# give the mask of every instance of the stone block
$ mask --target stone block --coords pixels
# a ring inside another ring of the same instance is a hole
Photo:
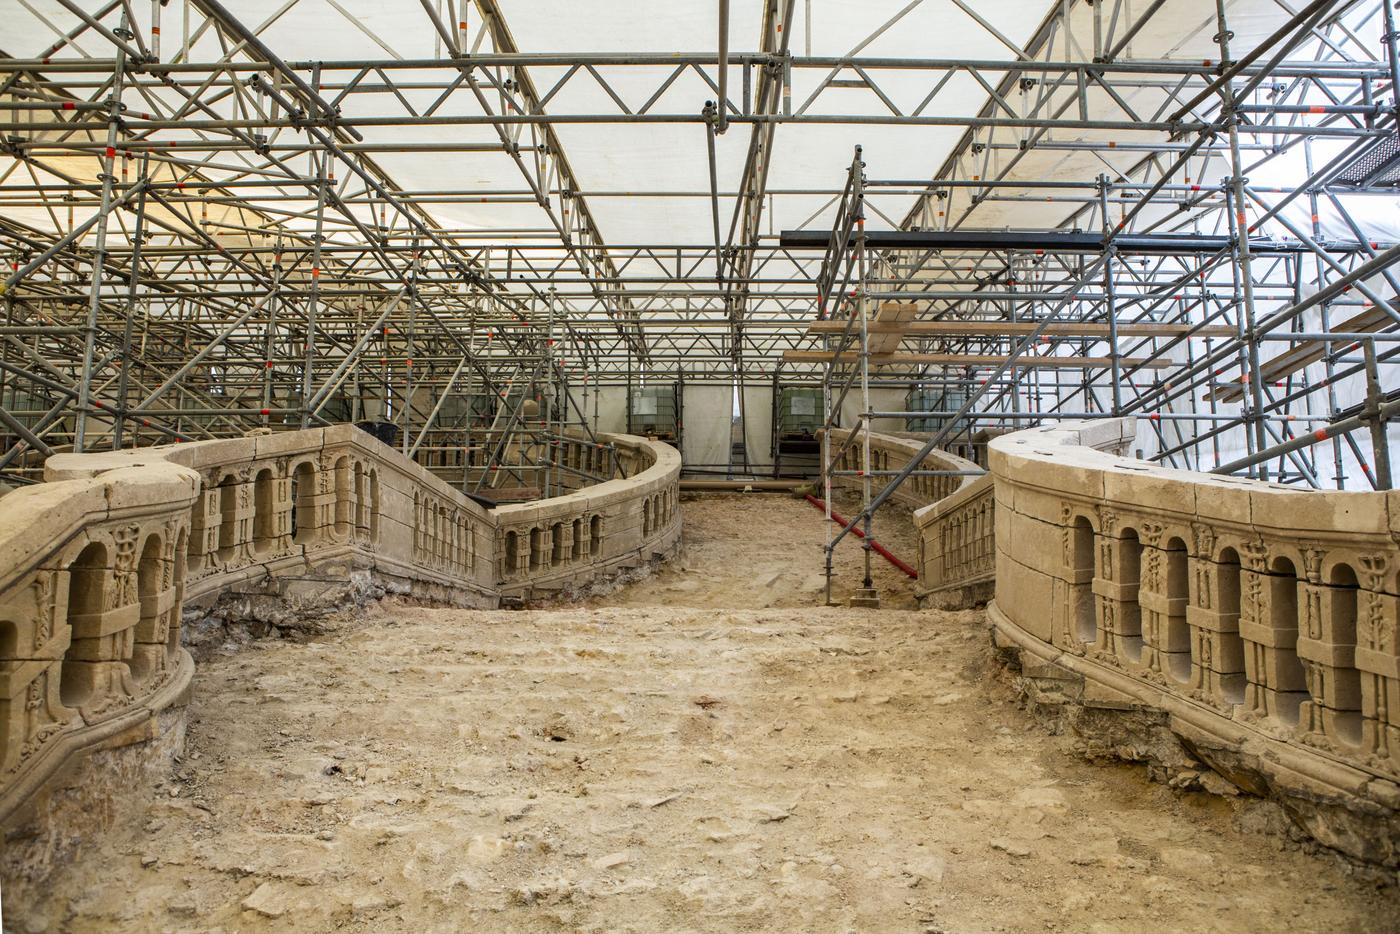
[[[1007,486],[1008,495],[1006,502],[997,503],[1004,508],[998,511],[1011,511],[1018,515],[1037,520],[1043,523],[1058,526],[1062,525],[1064,507],[1068,504],[1073,504],[1089,514],[1093,512],[1093,505],[1081,505],[1062,496],[1031,488],[1018,486]]]
[[[1105,469],[1103,477],[1103,498],[1116,508],[1133,507],[1149,510],[1155,517],[1165,513],[1188,520],[1196,514],[1196,484],[1192,482],[1193,473],[1171,470],[1140,462],[1119,460]]]
[[[996,537],[1000,547],[1023,564],[1045,570],[1051,570],[1051,563],[1046,558],[1053,559],[1062,552],[1062,533],[1059,527],[1003,509],[996,511]]]
[[[999,550],[996,564],[998,585],[997,600],[1004,613],[1023,629],[1045,642],[1050,642],[1052,637],[1052,615],[1051,608],[1054,597],[1054,578],[1016,561]]]
[[[1246,668],[1249,682],[1272,690],[1288,692],[1304,692],[1306,688],[1306,678],[1300,661],[1290,647],[1282,648],[1260,644],[1244,635],[1246,646],[1245,650]]]
[[[350,423],[337,423],[317,430],[321,432],[324,446],[328,448],[350,445],[356,445],[368,451],[372,451],[376,449],[383,450],[384,446],[373,437],[360,430]]]
[[[100,478],[106,489],[109,508],[113,513],[130,511],[147,512],[159,511],[162,506],[172,510],[187,508],[198,493],[200,482],[198,472],[170,464],[158,464],[147,467],[127,467],[103,474]]]
[[[1296,650],[1300,658],[1333,668],[1354,668],[1356,648],[1354,644],[1332,642],[1300,635],[1297,640]]]
[[[139,595],[139,609],[142,620],[166,614],[174,607],[178,592],[176,588],[173,587]]]
[[[1357,708],[1337,709],[1309,699],[1300,705],[1299,717],[1305,731],[1325,738],[1335,750],[1342,752],[1360,751],[1364,738],[1364,720]]]
[[[1186,608],[1186,617],[1188,624],[1194,628],[1217,633],[1238,633],[1239,616],[1238,612],[1226,612],[1188,604]]]
[[[1385,494],[1374,492],[1309,491],[1272,485],[1258,484],[1250,492],[1252,525],[1257,529],[1293,534],[1298,530],[1324,530],[1329,535],[1369,535],[1389,537],[1389,520]]]
[[[252,437],[255,459],[260,461],[299,454],[317,454],[321,449],[324,442],[319,432],[284,431]]]
[[[1270,648],[1287,647],[1291,652],[1297,641],[1298,633],[1297,628],[1284,628],[1242,617],[1239,622],[1239,634],[1246,641]]]
[[[1192,627],[1191,632],[1193,660],[1188,684],[1193,689],[1202,691],[1214,699],[1217,704],[1227,709],[1242,700],[1246,680],[1243,643],[1230,635]]]
[[[1109,580],[1097,576],[1092,579],[1091,587],[1094,594],[1117,602],[1131,602],[1136,603],[1140,586],[1136,580],[1126,582]]]
[[[74,642],[97,639],[134,627],[140,619],[140,607],[137,603],[89,614],[69,614],[68,621],[72,628]]]
[[[1134,418],[1104,418],[1079,421],[1062,427],[1073,431],[1077,436],[1077,443],[1081,446],[1101,451],[1115,450],[1126,439],[1130,440],[1135,434]]]
[[[1133,632],[1131,627],[1124,628],[1111,632],[1108,640],[1111,647],[1111,652],[1119,661],[1122,666],[1133,671],[1147,671],[1153,657],[1139,632]]]
[[[1231,525],[1240,528],[1250,528],[1252,518],[1250,495],[1257,483],[1246,478],[1215,476],[1200,474],[1190,474],[1195,491],[1195,513],[1200,520]]]
[[[29,685],[44,672],[52,670],[56,672],[62,656],[54,659],[29,659],[0,661],[0,699],[22,699]],[[23,710],[22,702],[18,709]]]
[[[1084,677],[1081,699],[1085,706],[1098,709],[1129,710],[1142,705],[1133,696],[1125,693],[1091,677]]]
[[[184,443],[163,449],[169,461],[203,472],[209,469],[241,466],[257,457],[255,437]]]
[[[1250,683],[1250,688],[1256,689],[1261,704],[1260,713],[1283,725],[1297,725],[1301,718],[1301,706],[1308,698],[1306,691],[1280,691]]]
[[[1047,447],[1033,447],[1018,457],[1007,457],[1002,468],[994,468],[997,477],[1017,485],[1069,494],[1079,498],[1096,501],[1104,498],[1104,456],[1081,449]]]
[[[1356,710],[1360,708],[1361,676],[1350,664],[1334,665],[1318,661],[1301,655],[1304,640],[1300,640],[1300,655],[1303,659],[1308,690],[1314,702],[1327,707],[1339,710]],[[1311,650],[1325,655],[1314,646]],[[1345,654],[1350,657],[1349,649]]]
[[[1170,597],[1143,587],[1138,591],[1138,600],[1143,609],[1157,613],[1163,617],[1186,617],[1187,601],[1186,596]]]
[[[9,569],[32,567],[51,540],[49,536],[58,535],[106,518],[107,512],[106,490],[99,481],[75,480],[34,485],[14,490],[3,498],[4,519],[0,524],[0,575]],[[34,534],[35,529],[44,529],[47,534],[39,537]]]

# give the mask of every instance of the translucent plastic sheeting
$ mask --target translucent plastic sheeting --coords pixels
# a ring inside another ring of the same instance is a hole
[[[986,169],[987,177],[1086,181],[1105,173],[1112,177],[1130,172],[1134,167],[1157,154],[1137,149],[1078,151],[1048,145],[1023,152],[991,151]],[[1214,5],[1191,0],[1169,0],[1135,39],[1124,56],[1142,59],[1211,60],[1220,54],[1215,39]],[[1035,196],[1037,201],[1000,202],[986,201],[971,209],[963,223],[975,227],[1017,226],[1051,228],[1060,226],[1076,207],[1069,201],[1029,189],[1003,188],[1002,194]],[[1243,147],[1244,170],[1253,184],[1288,188],[1299,185],[1308,176],[1302,144],[1280,153],[1245,136]],[[1271,0],[1238,0],[1225,6],[1230,25],[1232,54],[1238,55],[1254,47],[1281,25],[1281,9]],[[1395,196],[1375,197],[1352,213],[1369,237],[1393,238],[1399,222]],[[1189,160],[1174,181],[1214,186],[1231,173],[1222,137],[1215,150]],[[1115,91],[1139,114],[1160,119],[1176,107],[1156,89],[1122,86]],[[1109,131],[1061,131],[1041,142],[1071,144],[1093,141],[1141,142]],[[1092,85],[1087,96],[1090,116],[1123,115],[1103,89]],[[1092,33],[1088,7],[1079,6],[1072,18],[1072,35],[1081,43]],[[1313,142],[1315,166],[1342,149],[1343,142],[1323,140]],[[1344,232],[1334,209],[1324,207],[1324,231],[1337,230],[1340,239],[1354,238],[1352,231]],[[1172,204],[1148,209],[1140,215],[1144,221],[1171,220]],[[1273,85],[1266,83],[1245,104],[1268,104],[1272,99]],[[1358,58],[1375,51],[1348,43],[1344,51]],[[1360,33],[1368,36],[1377,24],[1355,25]],[[1319,91],[1311,103],[1330,103]],[[949,217],[961,217],[961,209]]]
[[[627,388],[623,386],[605,386],[596,389],[596,400],[590,400],[589,415],[593,418],[595,402],[597,415],[593,422],[594,430],[600,432],[623,433],[627,432]]]
[[[582,51],[713,52],[717,47],[717,6],[710,0],[649,5],[633,4],[507,3],[502,6],[520,47],[525,50]],[[706,191],[709,187],[706,129],[701,125],[596,126],[563,124],[556,129],[584,189]],[[592,209],[607,240],[617,243],[650,242],[710,243],[714,236],[709,201],[696,198],[599,199]],[[838,184],[860,132],[850,127],[803,128],[803,136],[788,151],[776,150],[769,179],[772,188]],[[946,0],[925,0],[895,28],[863,50],[863,54],[954,55],[967,46],[971,31],[950,28],[946,20],[958,17],[974,31],[981,29]],[[851,51],[851,44],[892,17],[906,3],[828,3],[812,3],[812,53],[836,56]],[[636,110],[671,72],[671,68],[603,68],[612,90]],[[736,189],[749,143],[750,127],[738,123],[715,141],[719,188],[731,192]],[[716,91],[694,71],[686,71],[662,94],[652,110],[698,114]],[[554,110],[611,112],[617,108],[607,91],[595,82],[572,80],[550,104]],[[758,49],[760,3],[735,3],[730,15],[730,46],[733,53]],[[850,112],[880,112],[884,107],[870,91],[853,94],[830,90]],[[998,3],[982,15],[1003,18],[1008,27],[1040,4]],[[538,87],[550,88],[566,69],[532,66],[529,73]],[[805,50],[805,4],[799,2],[790,32]],[[800,71],[794,78],[794,100],[805,95],[816,78]],[[926,170],[926,141],[919,141],[907,151],[923,156],[909,167]],[[731,66],[730,91],[735,99],[742,95],[740,68]],[[916,102],[925,77],[896,92]],[[721,199],[722,225],[726,234],[734,199]],[[975,107],[981,99],[966,98],[963,105]],[[783,216],[796,216],[801,206]]]
[[[773,393],[770,385],[760,386],[748,386],[744,388],[744,404],[745,435],[749,466],[753,472],[758,473],[771,469],[773,464],[772,447],[772,423]]]
[[[787,28],[794,54],[1009,60],[1030,38],[1051,6],[1039,0],[982,0],[973,7],[999,37],[949,0],[799,0]],[[444,48],[421,5],[411,0],[241,0],[232,10],[286,61],[441,58]],[[679,0],[658,4],[507,0],[500,6],[518,45],[525,52],[713,52],[717,47],[717,4],[712,0]],[[697,124],[630,125],[562,124],[555,129],[585,192],[706,191],[709,185],[704,126]],[[963,132],[959,128],[784,124],[777,128],[768,182],[773,191],[840,186],[855,145],[864,145],[872,176],[929,178]],[[712,243],[713,221],[707,198],[638,196],[593,198],[589,205],[607,242],[618,243]],[[436,153],[376,153],[373,160],[405,188],[477,187],[484,192],[522,189],[523,181],[514,161],[502,152]],[[1216,56],[1212,0],[1169,0],[1119,57],[1199,59]],[[1091,177],[1109,166],[1126,169],[1138,156],[1042,151],[1023,156],[994,151],[990,165],[999,173],[1009,159],[1019,160],[1008,177]],[[42,52],[74,19],[56,0],[25,0],[6,22],[5,52],[24,56]],[[446,227],[474,229],[550,228],[539,206],[522,203],[432,205],[428,211]],[[171,59],[190,34],[194,61],[213,61],[225,54],[211,28],[200,31],[203,15],[176,0],[166,8],[163,21],[164,58]],[[495,128],[483,125],[364,128],[366,142],[499,142]],[[831,209],[825,196],[775,193],[766,208],[765,230],[829,224]],[[1237,0],[1226,5],[1236,51],[1247,48],[1278,26],[1282,12],[1273,0]],[[826,88],[810,102],[813,113],[888,115],[890,107],[869,87]],[[987,204],[974,210],[976,226],[1054,226],[1065,212],[1056,206]],[[923,111],[938,116],[971,116],[987,101],[986,92],[970,75],[955,75]],[[943,73],[877,72],[880,89],[902,113],[913,113]],[[548,105],[551,112],[617,113],[617,105],[599,83],[575,76]],[[697,72],[687,70],[653,104],[653,111],[697,114],[716,92]],[[618,67],[599,70],[630,109],[638,109],[671,69]],[[719,189],[736,190],[751,134],[749,125],[735,124],[715,142]],[[731,4],[730,47],[735,54],[759,48],[761,3]],[[1054,37],[1059,58],[1081,58],[1093,35],[1092,7],[1075,4],[1068,34]],[[876,228],[904,219],[914,197],[873,193],[869,224]],[[345,98],[347,116],[399,109],[405,105],[388,93]],[[802,68],[793,72],[792,107],[801,111],[824,74]],[[479,115],[484,112],[469,92],[459,91],[443,106],[442,114]],[[1122,88],[1123,99],[1146,115],[1157,111],[1156,90]],[[495,51],[473,6],[466,14],[473,51]],[[566,69],[533,65],[527,71],[538,88],[549,89]],[[421,113],[436,94],[405,86],[402,101]],[[1113,110],[1106,91],[1089,90],[1090,116]],[[106,41],[89,33],[78,41],[84,52],[109,55]],[[727,235],[735,198],[720,202],[722,237]],[[391,71],[394,82],[409,86],[426,72]],[[237,171],[238,155],[219,158],[229,169],[207,172],[214,179]],[[134,4],[138,30],[149,30],[147,4]],[[741,96],[741,70],[730,66],[731,94]],[[1062,141],[1105,138],[1088,131],[1059,134]],[[79,0],[85,9],[99,10],[100,0]],[[1031,102],[1012,94],[1016,106]]]
[[[733,425],[732,405],[733,391],[730,386],[700,385],[686,385],[683,390],[682,456],[687,468],[712,468],[727,465],[732,441]]]

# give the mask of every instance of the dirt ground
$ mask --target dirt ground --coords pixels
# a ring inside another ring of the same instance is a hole
[[[319,931],[331,928],[382,931],[1384,931],[1400,929],[1400,898],[1341,864],[1251,829],[1263,808],[1150,783],[1141,768],[1089,764],[1015,706],[1008,678],[994,662],[982,613],[911,612],[908,586],[882,565],[877,574],[887,607],[877,611],[820,607],[822,516],[808,505],[781,496],[687,498],[685,555],[672,567],[584,603],[525,611],[477,612],[384,604],[301,644],[263,640],[200,666],[187,755],[142,821],[108,839],[62,877],[33,920],[71,931]],[[888,521],[890,548],[913,562],[913,531]],[[842,545],[843,590],[857,583],[858,547]]]

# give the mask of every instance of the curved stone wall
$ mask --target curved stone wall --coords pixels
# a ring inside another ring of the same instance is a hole
[[[187,542],[190,512],[198,497],[198,479],[188,470],[170,465],[118,468],[97,479],[34,486],[11,493],[0,501],[0,817],[6,817],[78,750],[103,743],[149,739],[159,732],[158,712],[182,704],[194,669],[189,656],[179,645],[183,549]]]
[[[46,483],[11,492],[0,503],[0,819],[8,819],[80,750],[152,740],[171,728],[161,714],[184,703],[194,666],[180,639],[182,611],[211,605],[224,594],[246,592],[296,602],[364,573],[391,590],[460,605],[493,606],[501,599],[562,590],[671,552],[679,542],[679,454],[667,445],[623,434],[561,440],[560,460],[595,475],[613,470],[613,479],[544,501],[486,509],[395,451],[349,425],[106,454],[57,455],[46,463]]]
[[[1130,422],[1112,419],[1022,431],[993,441],[989,452],[996,497],[996,596],[988,611],[1002,645],[1019,654],[1025,674],[1054,702],[1102,711],[1147,711],[1180,742],[1184,762],[1204,763],[1245,791],[1277,797],[1292,817],[1321,841],[1362,859],[1400,866],[1400,548],[1400,494],[1305,491],[1263,482],[1168,469],[1092,450],[1100,435],[1131,435]]]
[[[681,460],[679,453],[667,444],[626,435],[598,435],[613,446],[619,476],[563,495],[531,503],[504,505],[492,510],[496,531],[494,579],[500,596],[514,598],[538,596],[577,587],[595,578],[672,552],[679,539],[679,479]],[[580,470],[599,476],[608,470],[607,448],[581,441],[565,442],[564,463],[581,463]]]

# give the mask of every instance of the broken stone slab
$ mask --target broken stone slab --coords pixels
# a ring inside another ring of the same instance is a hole
[[[240,903],[242,908],[270,919],[280,918],[295,906],[296,900],[285,886],[272,882],[263,882],[256,887],[253,892]]]
[[[1026,846],[1022,844],[1002,838],[990,840],[989,844],[992,849],[1004,852],[1015,858],[1025,858],[1031,856],[1031,850]]]
[[[620,851],[595,859],[592,863],[593,868],[600,871],[605,871],[620,867],[630,863],[631,857],[627,851]]]

